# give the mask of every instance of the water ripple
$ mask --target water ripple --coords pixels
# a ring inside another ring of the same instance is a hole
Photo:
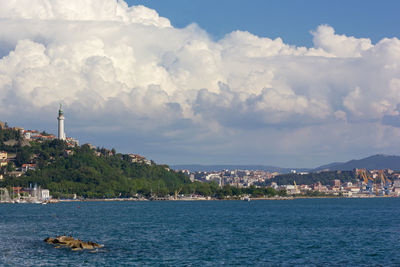
[[[295,265],[316,266],[399,266],[400,199],[306,199],[290,201],[255,201],[249,202],[235,201],[177,202],[96,202],[62,203],[44,206],[31,204],[12,205],[4,204],[0,205],[0,266],[162,266],[291,266]],[[48,236],[54,236],[60,234],[72,235],[83,240],[90,240],[104,244],[104,248],[95,253],[65,249],[56,249],[42,241]]]

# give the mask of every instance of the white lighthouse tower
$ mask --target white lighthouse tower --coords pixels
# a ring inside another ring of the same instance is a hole
[[[64,117],[62,108],[62,104],[60,104],[59,115],[57,118],[58,120],[58,139],[63,140],[67,139],[66,138],[64,130]]]

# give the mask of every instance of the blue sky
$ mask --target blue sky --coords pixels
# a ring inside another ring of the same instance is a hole
[[[159,0],[127,0],[128,5],[136,5],[140,4],[157,10],[161,16],[167,17],[175,27],[182,28],[192,23],[196,23],[217,39],[221,38],[226,34],[236,30],[248,31],[256,35],[272,38],[281,37],[285,43],[308,47],[312,46],[312,39],[309,31],[321,24],[327,24],[333,26],[337,33],[360,37],[369,37],[374,43],[385,37],[400,37],[400,18],[399,14],[400,6],[400,1],[392,0],[377,1],[365,0],[335,0],[331,1],[325,0],[253,0],[249,1],[241,0]]]
[[[58,105],[63,102],[66,134],[97,146],[116,149],[121,152],[141,154],[159,163],[176,164],[260,164],[287,167],[314,167],[336,161],[345,161],[377,154],[400,154],[400,37],[399,1],[370,1],[276,0],[272,1],[206,0],[201,1],[175,0],[119,0],[71,0],[67,1],[31,0],[26,2],[0,1],[0,119],[14,125],[56,133]]]

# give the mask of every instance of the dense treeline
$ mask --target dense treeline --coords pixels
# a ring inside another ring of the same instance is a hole
[[[324,185],[333,185],[333,180],[337,179],[341,181],[341,183],[347,182],[351,182],[356,183],[357,181],[355,177],[355,173],[352,171],[328,171],[326,172],[321,172],[317,173],[317,172],[305,174],[300,174],[294,173],[279,175],[269,180],[268,181],[268,185],[275,181],[278,185],[293,184],[295,180],[297,184],[306,184],[311,185],[320,182]]]

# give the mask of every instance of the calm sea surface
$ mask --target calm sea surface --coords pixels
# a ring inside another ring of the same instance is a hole
[[[390,198],[379,199],[305,199],[281,201],[252,201],[146,202],[87,202],[61,203],[49,205],[25,204],[0,204],[0,266],[266,266],[277,265],[290,266],[297,265],[320,266],[400,266],[400,199]],[[95,253],[57,249],[43,242],[43,238],[62,234],[72,235],[86,241],[90,240],[104,244],[104,248]]]

